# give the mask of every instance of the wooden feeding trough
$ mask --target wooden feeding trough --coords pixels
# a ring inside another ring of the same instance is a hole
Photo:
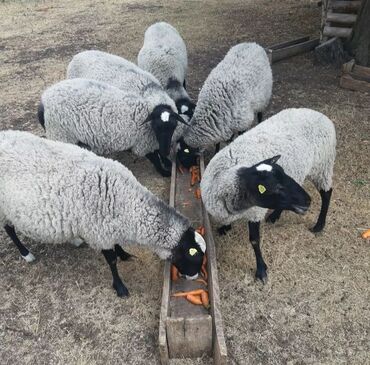
[[[310,40],[310,37],[306,36],[289,41],[273,45],[265,49],[269,58],[270,64],[272,64],[278,61],[303,53],[308,52],[312,50],[319,45],[319,39],[317,38]]]
[[[207,246],[207,259],[208,285],[199,281],[191,281],[180,278],[175,281],[171,281],[171,263],[167,259],[164,269],[164,278],[159,330],[159,344],[160,356],[162,365],[169,364],[169,358],[196,358],[205,354],[212,356],[216,365],[223,365],[227,363],[227,354],[220,308],[219,289],[215,245],[213,240],[209,218],[198,195],[199,181],[191,187],[191,173],[187,171],[178,172],[175,164],[173,162],[170,195],[170,205],[189,218],[194,228],[203,226],[205,230],[205,238]],[[209,294],[210,308],[208,309],[203,306],[191,304],[184,298],[173,297],[172,294],[178,292],[186,292],[195,289],[207,289]],[[200,177],[203,173],[204,169],[203,155],[200,159]]]
[[[352,60],[342,66],[342,75],[340,81],[340,87],[344,88],[357,91],[370,92],[370,68],[368,67],[359,66],[355,64],[355,60]]]

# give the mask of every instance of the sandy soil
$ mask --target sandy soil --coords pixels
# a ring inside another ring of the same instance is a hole
[[[222,306],[230,364],[370,364],[370,274],[369,243],[360,238],[360,231],[370,227],[370,143],[369,128],[370,110],[369,95],[338,89],[338,70],[314,65],[311,53],[273,65],[274,92],[267,116],[287,107],[306,106],[324,112],[336,123],[338,138],[338,153],[335,172],[333,197],[326,230],[321,236],[315,236],[309,232],[319,212],[319,196],[311,184],[306,184],[314,203],[304,218],[287,212],[275,226],[263,225],[263,250],[269,269],[269,283],[264,286],[254,281],[255,262],[247,237],[246,223],[236,224],[228,236],[221,238],[215,235],[218,251]],[[189,54],[189,89],[194,98],[211,69],[219,62],[230,47],[238,42],[254,40],[266,46],[302,35],[317,35],[321,13],[315,1],[226,1],[120,1],[116,0],[96,1],[1,1],[0,6],[0,129],[20,129],[42,134],[35,117],[39,97],[45,87],[64,78],[66,67],[73,54],[86,49],[100,49],[121,55],[134,61],[141,46],[145,29],[154,21],[165,20],[176,26],[187,42]],[[162,263],[152,253],[137,249],[133,251],[139,258],[135,261],[119,265],[119,270],[132,295],[126,300],[118,299],[110,287],[111,276],[102,256],[86,247],[75,248],[68,245],[50,246],[24,240],[38,259],[32,266],[24,262],[9,239],[0,230],[0,363],[8,364],[159,364],[157,341],[162,278]],[[159,177],[149,163],[127,154],[122,160],[146,186],[164,199],[168,198],[170,180]],[[196,360],[175,360],[173,364],[211,364],[210,358]]]

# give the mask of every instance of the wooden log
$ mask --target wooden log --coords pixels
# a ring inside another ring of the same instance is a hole
[[[353,59],[348,62],[343,64],[342,68],[342,72],[344,73],[348,73],[351,72],[355,64],[355,60]]]
[[[319,39],[317,38],[318,39],[309,40],[302,43],[292,45],[284,48],[278,49],[272,50],[274,49],[268,49],[268,55],[270,62],[270,63],[274,63],[280,60],[287,58],[306,52],[313,50],[319,43]]]
[[[346,12],[355,12],[359,9],[361,5],[361,1],[331,1],[329,6],[330,6],[331,9]]]
[[[341,40],[335,37],[330,39],[327,41],[323,42],[315,48],[315,60],[319,63],[323,65],[332,64],[339,67],[345,62],[346,58]]]
[[[209,277],[209,282],[213,284],[209,287],[209,291],[211,306],[211,310],[213,325],[213,359],[215,365],[227,365],[227,349],[224,335],[223,322],[221,313],[220,296],[218,277],[218,273],[216,257],[216,247],[213,239],[212,230],[208,214],[205,209],[204,205],[202,205],[206,235],[208,257],[207,266]],[[201,154],[200,161],[200,165],[201,175],[203,175],[205,169],[204,158]]]
[[[342,88],[349,89],[354,91],[369,92],[370,94],[370,82],[365,81],[356,79],[351,75],[349,74],[344,74],[343,76],[342,74],[340,81],[340,85]]]
[[[329,37],[349,38],[351,36],[352,32],[352,28],[341,27],[337,27],[325,26],[323,31],[323,35]]]
[[[269,49],[274,50],[283,48],[297,44],[305,42],[309,40],[309,36],[305,36],[305,37],[298,38],[290,41],[288,41],[281,43],[276,44],[269,47],[268,47]]]
[[[370,77],[370,68],[368,67],[367,67],[356,65],[355,64],[352,70],[352,73],[357,76],[362,77],[365,79]]]
[[[353,14],[337,13],[332,13],[332,12],[327,14],[327,21],[332,22],[343,24],[349,24],[351,25],[355,23],[357,18],[357,15]]]

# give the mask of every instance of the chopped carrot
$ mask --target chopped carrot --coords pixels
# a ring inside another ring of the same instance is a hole
[[[367,230],[362,233],[362,238],[366,239],[369,238],[370,238],[370,229]]]
[[[198,296],[200,295],[194,295],[188,294],[186,297],[187,300],[191,303],[197,305],[201,305],[203,304],[202,299]]]
[[[205,230],[204,226],[199,226],[196,230],[197,232],[203,236],[205,235]]]
[[[202,266],[201,271],[203,276],[206,281],[208,280],[208,274],[206,270],[205,266]]]
[[[201,199],[201,192],[200,188],[197,188],[195,191],[195,196],[197,199]]]
[[[208,286],[208,284],[204,279],[200,278],[198,279],[197,279],[194,281],[204,284],[206,286]]]
[[[206,290],[202,289],[197,289],[195,290],[194,290],[186,292],[181,292],[173,294],[171,295],[174,297],[185,297],[190,294],[191,295],[199,295]]]
[[[178,280],[179,278],[179,273],[177,268],[173,265],[171,265],[171,280],[174,281]]]
[[[204,254],[203,259],[202,266],[206,267],[207,261],[207,256],[205,255]]]
[[[191,186],[196,185],[194,184],[200,181],[200,178],[199,167],[193,166],[190,168],[191,176]]]
[[[203,306],[207,309],[208,309],[210,305],[209,302],[209,296],[207,292],[206,291],[202,293],[201,294],[201,299]]]

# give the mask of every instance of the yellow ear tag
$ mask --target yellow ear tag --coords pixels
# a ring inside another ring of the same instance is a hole
[[[258,185],[258,189],[261,195],[262,194],[266,192],[266,190],[265,186],[261,185]]]
[[[191,248],[189,249],[189,253],[192,257],[193,256],[198,252],[197,249],[193,248]]]

